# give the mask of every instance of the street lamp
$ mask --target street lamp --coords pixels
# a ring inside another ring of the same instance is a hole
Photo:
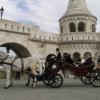
[[[1,18],[2,19],[3,14],[4,10],[3,5],[0,10]]]

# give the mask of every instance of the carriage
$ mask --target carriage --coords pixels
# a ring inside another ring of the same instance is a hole
[[[62,86],[63,82],[63,78],[62,75],[61,75],[58,73],[61,69],[64,73],[65,70],[67,70],[73,75],[80,79],[83,83],[87,85],[91,85],[95,87],[100,87],[100,70],[99,72],[96,68],[95,70],[95,65],[93,62],[91,65],[78,67],[75,66],[67,63],[64,61],[64,59],[60,61],[57,61],[56,56],[53,54],[49,54],[46,59],[46,63],[45,64],[46,68],[42,76],[38,76],[37,77],[38,81],[40,79],[40,80],[42,79],[44,84],[53,88],[57,88],[61,86]],[[39,77],[43,77],[41,78]]]
[[[54,88],[60,88],[58,87],[62,86],[63,82],[63,78],[62,75],[61,75],[58,73],[60,69],[57,65],[56,56],[52,54],[51,54],[47,56],[45,64],[45,68],[44,73],[41,74],[43,75],[38,75],[36,76],[38,81],[43,81],[43,83],[47,86]]]
[[[89,85],[91,85],[95,87],[100,87],[100,71],[96,69],[94,69],[95,65],[93,62],[91,65],[85,66],[77,67],[73,65],[66,63],[64,59],[60,60],[60,61],[56,59],[56,55],[52,54],[50,54],[46,57],[45,68],[44,73],[43,73],[40,75],[34,75],[32,74],[33,81],[35,79],[37,79],[39,81],[43,81],[43,83],[47,86],[54,88],[58,88],[62,86],[63,82],[63,78],[61,74],[59,74],[60,69],[64,74],[64,71],[67,70],[72,74],[81,80],[84,84]],[[11,67],[15,65],[14,64],[9,62],[9,63],[4,62],[0,62],[0,64],[9,65],[11,65]],[[30,81],[28,81],[28,83],[26,85],[27,87]],[[28,71],[29,76],[30,75],[30,71]],[[9,86],[5,88],[7,88],[10,86],[8,85]],[[32,61],[33,63],[33,60]],[[37,62],[36,63],[37,65]],[[33,82],[34,84],[34,81]]]

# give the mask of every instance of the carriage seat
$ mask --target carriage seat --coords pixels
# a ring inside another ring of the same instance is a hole
[[[89,68],[93,68],[92,69],[95,67],[95,63],[94,62],[89,65],[84,65],[80,67],[81,66],[78,67],[74,65],[67,63],[66,64],[67,68],[72,69],[76,69],[85,68],[83,69],[87,68],[85,69]]]

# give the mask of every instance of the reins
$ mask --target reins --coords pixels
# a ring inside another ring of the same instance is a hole
[[[3,61],[7,59],[9,55],[8,55],[4,58],[0,60]]]
[[[7,62],[3,61],[7,59],[9,55],[8,55],[3,59],[1,59],[0,64],[4,65],[2,64],[4,64],[12,66],[11,67],[11,71],[13,68],[12,69],[13,66],[16,67],[18,66],[14,65],[15,60],[19,57],[15,57],[15,58],[12,62],[12,63]]]

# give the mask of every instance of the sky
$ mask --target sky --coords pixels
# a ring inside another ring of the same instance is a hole
[[[20,22],[30,24],[37,25],[41,28],[40,29],[45,31],[58,33],[59,31],[59,21],[58,23],[59,18],[63,15],[67,8],[68,2],[70,0],[0,0],[0,7],[2,7],[3,5],[5,12],[4,10],[3,18],[6,19],[12,20]],[[100,10],[99,11],[100,7],[100,0],[86,0],[87,2],[88,7],[91,12],[98,18],[97,27],[97,32],[100,32],[100,12],[99,14]]]

